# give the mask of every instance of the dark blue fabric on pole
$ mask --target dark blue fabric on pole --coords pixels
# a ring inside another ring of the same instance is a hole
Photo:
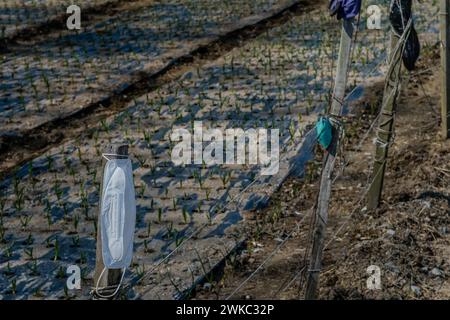
[[[343,3],[343,18],[345,19],[349,19],[354,18],[359,14],[361,7],[361,0],[344,0]]]
[[[330,15],[332,16],[336,15],[338,20],[342,19],[342,18],[347,20],[350,19],[355,18],[359,13],[361,9],[361,0],[331,0],[329,5]]]
[[[342,4],[342,0],[331,0],[329,5],[329,9],[330,13],[331,16],[338,15],[339,18],[339,14],[338,14],[341,9]]]

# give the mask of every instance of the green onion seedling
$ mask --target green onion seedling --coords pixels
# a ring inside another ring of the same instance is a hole
[[[78,230],[79,218],[78,214],[75,214],[73,218],[73,222],[74,232],[76,232],[77,234]]]
[[[148,221],[147,226],[147,238],[149,238],[151,234],[151,221]]]
[[[16,278],[12,278],[11,281],[11,293],[12,295],[16,295],[17,291],[17,285]]]
[[[6,234],[6,230],[3,225],[4,224],[0,225],[0,243],[6,243],[6,240],[5,236]]]
[[[87,261],[86,253],[84,251],[80,251],[80,256],[79,263],[81,264],[85,264]]]
[[[57,238],[55,238],[54,243],[54,252],[53,261],[61,260],[60,259],[60,249],[59,242]]]
[[[59,279],[63,279],[67,276],[66,275],[64,268],[61,266],[59,266],[59,267],[56,274],[56,278]]]
[[[34,256],[33,258],[33,247],[27,247],[29,248],[24,248],[24,252],[27,257],[28,260],[33,260]]]
[[[161,223],[162,221],[162,212],[163,214],[162,208],[158,208],[158,223]]]
[[[184,207],[183,206],[182,212],[183,220],[185,224],[187,224],[189,219],[189,215],[187,209]]]
[[[31,220],[32,216],[25,215],[21,215],[19,218],[22,229],[23,230],[25,230],[26,229],[28,225]]]
[[[33,261],[28,264],[27,265],[28,269],[29,268],[31,276],[39,276],[40,274],[38,270],[37,261],[35,258]]]
[[[34,239],[31,233],[30,233],[27,238],[24,242],[25,244],[30,246],[31,245],[34,243]]]
[[[80,238],[77,234],[76,236],[72,237],[72,246],[78,248],[80,245]]]

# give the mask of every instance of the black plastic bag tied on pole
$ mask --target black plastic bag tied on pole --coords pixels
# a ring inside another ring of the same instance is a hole
[[[390,12],[389,17],[392,29],[397,36],[401,37],[410,19],[412,19],[412,0],[392,0],[390,8]],[[415,65],[420,55],[421,48],[418,36],[413,23],[412,24],[410,34],[406,40],[405,49],[402,58],[404,66],[410,71],[415,70]]]

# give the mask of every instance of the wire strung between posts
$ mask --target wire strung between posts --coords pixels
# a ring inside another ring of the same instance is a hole
[[[264,261],[262,265],[261,265],[244,281],[245,282],[241,284],[241,286],[236,289],[235,290],[232,294],[228,296],[226,300],[230,299],[233,295],[239,291],[245,283],[251,279],[259,270],[264,264],[268,262],[279,249],[283,246],[285,242],[289,239],[290,235],[279,245],[279,247],[278,248],[274,250],[270,256]],[[297,223],[298,227],[310,213],[311,215],[311,209],[301,220],[301,221]],[[312,144],[309,151],[310,153],[315,148],[315,144]],[[301,175],[303,175],[306,169],[304,167],[300,174]],[[313,129],[309,130],[308,135],[312,132],[313,132]]]
[[[440,121],[441,115],[441,114],[435,110],[434,109],[432,106],[432,103],[430,95],[426,92],[424,85],[422,80],[421,73],[417,72],[416,73],[412,72],[409,72],[410,76],[411,77],[412,77],[416,76],[417,78],[422,91],[426,98],[428,103],[428,106],[434,115],[438,117]],[[435,70],[440,68],[440,66],[436,66],[428,69],[429,70]]]
[[[349,222],[362,202],[365,198],[373,183],[376,177],[380,174],[382,167],[381,165],[380,167],[373,177],[371,182],[370,182],[357,202],[354,206],[355,207],[346,220],[333,235],[329,242],[324,246],[324,250],[332,243],[337,236],[342,230]],[[381,114],[381,111],[379,115],[378,118]],[[338,178],[336,177],[334,181]]]
[[[200,227],[186,240],[180,246],[176,248],[153,268],[143,276],[146,276],[152,272],[158,267],[172,255],[187,241],[191,239],[197,234],[204,228],[210,224],[204,224],[204,225]],[[222,211],[226,209],[230,203],[234,202],[238,198],[242,197],[243,193],[247,190],[255,183],[256,183],[260,176],[258,176],[242,191],[227,203],[227,205],[221,209]],[[304,135],[302,140],[306,142],[307,136],[309,136],[314,130],[314,128],[312,128]],[[296,147],[294,144],[287,153],[280,159],[283,160],[287,156],[290,151]],[[315,148],[315,144],[312,144],[309,151],[310,153]],[[138,283],[143,280],[143,277],[137,281],[134,285]],[[305,172],[305,167],[300,174],[301,175]],[[144,294],[150,290],[152,289],[149,289],[144,292]],[[218,216],[216,215],[213,220]],[[126,286],[127,289],[130,286]],[[285,150],[287,149],[285,145]]]
[[[401,36],[398,43],[393,51],[392,57],[399,57],[394,61],[390,61],[390,63],[387,74],[388,78],[392,74],[394,66],[395,66],[399,63],[405,49],[406,44],[406,40],[410,33],[412,24],[412,19],[408,20],[408,25]],[[387,160],[382,160],[382,161],[375,159],[375,161],[381,162],[381,164],[374,176],[371,183],[369,184],[359,200],[349,218],[344,224],[332,238],[324,247],[322,250],[325,250],[334,239],[337,235],[342,229],[344,225],[348,223],[353,216],[356,211],[359,207],[360,203],[364,200],[372,185],[375,180],[378,176],[382,170]],[[397,94],[399,89],[398,80],[395,84],[394,88],[389,96],[390,99],[393,95]],[[320,268],[319,270],[308,270],[308,272],[320,272]],[[390,77],[385,81],[391,81]],[[378,134],[376,139],[380,140]],[[400,50],[400,55],[398,55],[398,50]],[[384,101],[389,101],[389,99],[385,99]],[[388,120],[393,122],[393,119]],[[382,106],[382,110],[384,109]]]
[[[368,138],[371,133],[374,129],[376,124],[380,118],[382,114],[382,110],[381,108],[377,115],[374,119],[369,127],[369,129],[367,130],[358,144],[356,148],[356,152],[361,150],[363,144]],[[332,182],[333,183],[335,183],[338,178],[342,175],[345,169],[351,162],[354,158],[355,154],[354,155],[348,158],[347,159],[341,169],[338,173],[334,178]]]
[[[216,213],[214,217],[211,222],[206,223],[202,225],[192,232],[192,234],[187,238],[178,246],[175,248],[147,272],[143,275],[134,280],[132,280],[123,287],[124,290],[128,290],[139,283],[144,280],[151,274],[160,266],[172,256],[183,246],[216,219],[218,215],[228,208],[229,205],[234,202],[238,199],[242,198],[243,194],[251,188],[262,176],[256,176],[249,185],[248,185],[238,194],[229,200],[224,207],[220,208]],[[285,155],[279,160],[284,160],[287,156],[289,152],[293,150],[296,146],[295,144],[286,152],[287,146],[284,147]],[[306,141],[306,137],[314,131],[311,128],[302,138],[302,142]],[[210,210],[210,212],[215,210],[220,202],[220,198]]]
[[[148,271],[143,275],[134,280],[132,280],[123,287],[124,290],[128,290],[142,281],[157,269],[161,265],[177,252],[184,245],[207,226],[211,223],[207,223],[199,227],[197,230],[196,230],[178,246],[168,254]],[[343,101],[345,103],[356,90],[360,86],[365,83],[372,74],[384,63],[385,59],[384,57],[368,74],[366,74],[363,80],[359,85],[355,85],[353,89],[348,93]],[[213,220],[222,212],[227,208],[230,203],[232,203],[238,199],[242,198],[244,192],[248,190],[251,187],[259,180],[260,176],[258,176],[237,195],[228,201],[227,205],[217,212]],[[314,130],[314,127],[307,132],[304,136],[305,137],[309,136]],[[213,208],[217,208],[220,200],[218,200]],[[287,152],[288,153],[292,151],[293,147]],[[282,160],[288,155],[286,153]],[[303,139],[304,142],[307,139]],[[385,49],[384,53],[387,51]]]
[[[160,266],[172,256],[184,245],[196,235],[209,225],[209,222],[199,227],[197,230],[196,230],[177,247],[168,254],[147,272],[135,280],[133,280],[126,284],[123,288],[124,290],[128,290],[142,281],[152,273]],[[213,219],[214,220],[223,210],[227,209],[228,205],[238,200],[238,204],[244,193],[251,187],[259,180],[260,176],[258,176],[237,195],[228,201],[227,205],[223,207],[221,211],[218,211]],[[361,83],[355,86],[347,95],[343,101],[345,103],[356,90],[360,86],[365,83],[372,74],[383,64],[385,59],[382,59],[365,77]],[[305,137],[310,135],[314,131],[314,127],[305,133]],[[288,152],[292,151],[292,147]],[[215,207],[219,206],[216,203]],[[287,156],[285,155],[282,160]]]
[[[355,85],[353,89],[348,93],[342,102],[344,104],[351,96],[356,90],[359,87],[366,82],[371,75],[376,71],[377,71],[380,66],[385,62],[386,57],[385,57],[377,63],[377,64],[369,73],[365,75],[365,77],[361,83],[357,85]],[[307,132],[304,136],[305,137],[312,133],[314,131],[314,127]],[[254,180],[249,186],[253,185],[256,181]],[[280,160],[284,160],[284,159],[287,155],[286,153],[286,155]],[[291,151],[292,151],[292,147],[287,153]],[[384,55],[386,52],[386,50],[384,50]],[[242,196],[242,192],[240,196],[241,198]],[[355,41],[356,39],[356,34],[355,36]],[[359,24],[359,19],[358,22]]]
[[[379,62],[377,64],[372,70],[368,73],[360,84],[354,86],[354,87],[347,95],[344,99],[343,102],[345,103],[356,90],[359,87],[363,84],[365,84],[369,77],[384,63],[385,63],[385,57]],[[373,130],[377,120],[378,120],[381,114],[381,110],[377,116],[372,123],[369,129],[366,133],[362,141],[358,144],[357,149],[359,149],[362,147],[362,143],[367,139],[369,134]],[[348,165],[350,162],[351,158],[346,161],[344,167]],[[386,50],[383,52],[386,53]],[[335,181],[334,179],[333,184]]]
[[[296,273],[291,279],[287,285],[286,286],[286,280],[277,292],[273,298],[275,298],[282,292],[283,292],[289,288],[304,271],[306,271],[306,256],[310,249],[308,244],[307,250],[306,248],[305,253],[305,257],[303,261],[303,265]],[[369,128],[365,133],[363,137],[359,143],[357,150],[358,148],[359,150],[363,143],[368,137],[370,133],[373,129],[379,116],[382,113],[379,113],[377,117],[373,120]],[[342,169],[336,176],[333,181],[333,183],[343,174],[344,170]],[[346,164],[347,165],[349,164],[352,158],[349,158]],[[311,211],[314,207],[310,209]],[[300,284],[301,288],[302,284]]]
[[[405,47],[405,43],[406,39],[409,35],[410,29],[411,31],[412,20],[410,19],[407,27],[395,49],[394,52],[396,52],[401,49],[403,54]],[[370,133],[374,129],[375,124],[383,113],[383,108],[381,108],[380,112],[374,120],[358,146],[358,150],[362,147],[362,143],[367,139]],[[373,180],[364,192],[362,197],[358,203],[358,205],[363,201],[373,183]],[[347,160],[338,175],[333,179],[333,184],[339,176],[343,173],[344,169],[348,164],[350,160]],[[293,278],[292,282],[301,274],[306,267],[306,258],[304,262],[305,267],[300,270]],[[389,75],[393,67],[399,61],[391,61],[388,70]],[[307,270],[310,272],[316,272],[321,270]],[[330,242],[324,247],[323,251],[327,248],[330,243]],[[374,177],[377,177],[380,171],[380,168]],[[352,217],[353,215],[357,208],[356,207],[351,215]],[[286,288],[290,286],[290,283]],[[300,288],[302,285],[300,283]],[[379,140],[379,138],[376,139]]]
[[[352,205],[352,208],[354,205],[354,208],[347,219],[346,220],[333,235],[326,245],[324,246],[323,250],[325,250],[334,240],[337,236],[342,230],[350,221],[353,217],[353,216],[359,208],[360,204],[363,202],[369,191],[373,183],[378,176],[382,171],[382,166],[380,166],[380,167],[374,176],[371,182],[366,188],[360,197],[356,204]]]
[[[303,265],[295,274],[291,279],[285,286],[286,280],[280,288],[275,294],[272,298],[272,299],[276,299],[280,293],[284,292],[285,291],[290,288],[295,281],[296,281],[299,276],[303,274],[306,269],[306,265]]]
[[[303,266],[298,270],[292,279],[288,282],[286,286],[283,285],[287,282],[282,285],[275,295],[276,298],[280,293],[288,289],[295,281],[306,269],[306,261]],[[377,116],[372,122],[369,128],[364,135],[357,148],[359,150],[362,146],[363,142],[367,139],[370,133],[371,133],[375,126],[382,113],[381,109]],[[364,199],[369,191],[372,184],[375,179],[381,171],[381,168],[380,168],[373,179],[373,180],[366,188],[352,213],[350,214],[350,218],[346,221],[347,223],[356,211],[361,203]],[[343,225],[336,233],[333,237],[325,246],[323,250],[325,250],[334,239],[343,227]],[[408,33],[410,30],[412,21],[410,20],[408,24],[408,31],[404,33],[402,37],[404,42],[406,38],[405,33]],[[334,179],[333,182],[334,183],[344,171],[343,167],[342,169]],[[349,93],[344,101],[356,90],[357,86]],[[344,167],[349,164],[350,158],[346,163]],[[378,69],[379,63],[374,69],[374,70]],[[401,47],[397,46],[396,51]],[[402,53],[404,49],[404,45],[402,51]],[[319,271],[318,269],[314,271]]]
[[[350,221],[364,199],[367,195],[367,194],[375,179],[380,173],[382,168],[382,165],[375,174],[372,180],[362,195],[359,200],[355,205],[355,207],[348,217],[334,234],[327,244],[325,245],[324,250],[331,244],[337,236],[344,228]],[[410,26],[412,21],[411,18],[408,25]],[[408,81],[408,83],[410,78],[409,76]],[[386,162],[386,160],[383,161]]]
[[[353,89],[347,94],[343,101],[344,104],[360,85],[366,81],[368,77],[369,77],[386,61],[383,59],[365,76],[365,78],[361,84],[355,85]],[[273,254],[267,258],[263,265],[260,265],[256,271],[248,278],[241,284],[240,288],[237,288],[227,299],[231,298],[237,291],[241,289],[243,285],[253,277],[258,272],[260,268],[272,258],[275,253],[271,253]],[[297,278],[306,268],[305,265],[288,284],[282,291],[286,290],[286,289],[292,285],[292,284]],[[364,141],[375,126],[374,125],[378,117],[374,121],[365,136]],[[307,132],[305,136],[307,136],[314,131],[314,127]],[[249,186],[253,185],[256,181],[254,180]],[[242,194],[237,197],[242,197]],[[281,246],[286,242],[284,241]],[[362,142],[359,144],[362,145]],[[306,216],[302,220],[303,220]]]
[[[305,214],[302,219],[298,222],[297,221],[296,225],[290,233],[283,240],[270,254],[257,268],[254,272],[241,283],[225,300],[228,300],[234,296],[250,279],[254,277],[265,264],[270,261],[277,252],[281,250],[281,249],[288,240],[293,236],[295,232],[299,230],[300,226],[300,225],[305,219],[308,215],[309,214]]]

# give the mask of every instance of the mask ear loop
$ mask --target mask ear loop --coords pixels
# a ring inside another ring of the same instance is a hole
[[[99,297],[103,299],[108,299],[112,298],[117,295],[117,294],[121,287],[124,277],[126,269],[127,268],[123,268],[121,277],[120,281],[115,290],[111,295],[103,295],[99,293],[99,290],[103,290],[110,287],[105,287],[99,288],[99,284],[107,268],[105,267],[104,267],[97,281],[96,286],[94,290],[95,294]]]

